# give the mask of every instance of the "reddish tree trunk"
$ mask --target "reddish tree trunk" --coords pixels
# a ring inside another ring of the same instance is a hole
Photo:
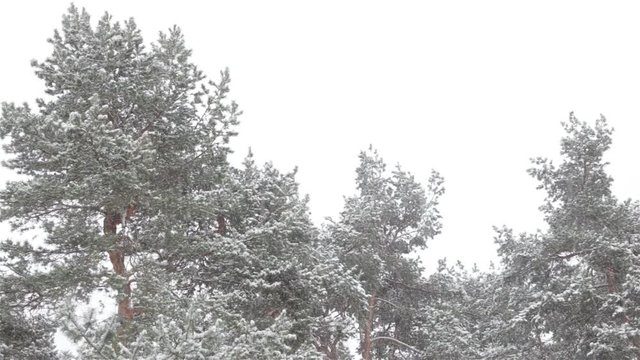
[[[217,223],[217,232],[221,235],[225,235],[226,231],[226,222],[225,218],[222,214],[218,214],[216,219]]]
[[[371,360],[371,356],[372,344],[371,335],[373,330],[373,326],[374,316],[377,298],[376,297],[376,292],[374,289],[368,301],[368,316],[365,328],[364,338],[363,342],[362,359],[365,360]]]
[[[606,278],[607,282],[608,292],[611,293],[615,292],[615,274],[614,269],[612,265],[611,265],[607,267],[606,274]]]
[[[125,254],[121,240],[116,238],[113,248],[108,251],[109,258],[115,273],[126,279],[126,282],[118,298],[118,314],[120,318],[126,321],[132,320],[135,315],[143,312],[141,307],[131,307],[131,287],[125,265]],[[105,235],[116,235],[117,231],[117,226],[122,223],[122,217],[120,213],[112,212],[105,215],[103,231]],[[127,219],[134,214],[131,206],[127,208],[126,217]]]

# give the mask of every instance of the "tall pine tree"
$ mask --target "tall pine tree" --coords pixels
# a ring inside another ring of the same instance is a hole
[[[548,160],[540,158],[534,160],[535,167],[529,173],[541,182],[539,187],[548,193],[542,209],[550,230],[541,234],[516,236],[508,229],[500,229],[497,238],[505,270],[505,282],[510,287],[508,309],[513,315],[513,320],[504,323],[502,340],[506,354],[535,353],[540,358],[634,359],[640,357],[640,339],[638,331],[638,303],[637,292],[639,258],[640,208],[637,202],[618,200],[611,192],[612,179],[605,171],[606,163],[602,158],[610,146],[612,130],[608,127],[604,118],[597,119],[594,127],[579,121],[571,114],[569,121],[563,125],[567,135],[562,139],[561,148],[562,162],[557,166]]]
[[[166,244],[156,233],[148,232],[147,228],[170,227],[174,220],[186,216],[183,204],[191,203],[197,190],[208,187],[225,171],[229,140],[238,114],[235,104],[226,100],[229,78],[225,71],[217,83],[205,80],[205,76],[189,60],[191,51],[186,48],[180,30],[174,27],[147,50],[134,21],[113,22],[107,13],[93,29],[88,13],[72,6],[63,18],[61,31],[56,31],[50,41],[54,51],[43,63],[33,62],[37,75],[46,85],[47,100],[37,99],[37,112],[26,105],[3,104],[0,122],[0,135],[9,140],[4,150],[12,156],[6,166],[26,176],[26,180],[9,182],[0,195],[2,206],[1,219],[10,220],[16,230],[36,227],[45,233],[44,246],[6,242],[1,247],[9,256],[9,262],[28,264],[23,274],[12,274],[22,285],[19,290],[25,304],[55,309],[69,295],[85,300],[95,289],[112,289],[117,295],[117,311],[121,325],[119,337],[126,342],[128,328],[136,315],[155,310],[137,306],[134,288],[141,280],[137,263],[148,256],[162,252]]]

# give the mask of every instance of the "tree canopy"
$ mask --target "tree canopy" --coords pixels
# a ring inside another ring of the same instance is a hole
[[[226,69],[213,81],[194,65],[180,28],[174,26],[151,43],[145,43],[133,19],[120,23],[105,14],[94,26],[88,13],[72,5],[49,41],[53,51],[45,60],[32,63],[46,93],[31,106],[3,102],[0,129],[7,157],[4,166],[20,175],[0,190],[0,220],[9,222],[16,232],[35,230],[38,239],[23,242],[11,237],[0,244],[0,359],[351,359],[358,355],[363,359],[640,359],[640,203],[614,197],[604,158],[614,135],[603,116],[591,126],[571,114],[564,127],[559,164],[537,157],[529,171],[547,196],[540,209],[549,229],[519,235],[506,226],[495,229],[500,264],[486,272],[441,260],[435,273],[427,275],[417,255],[443,230],[439,202],[445,193],[443,177],[436,171],[423,183],[399,165],[390,170],[373,146],[360,153],[355,175],[356,193],[345,197],[341,214],[319,226],[311,222],[308,196],[301,195],[295,171],[283,172],[271,163],[258,164],[250,150],[240,165],[228,160],[240,110],[229,98],[230,75]],[[69,352],[56,348],[52,338],[57,330],[72,342]]]

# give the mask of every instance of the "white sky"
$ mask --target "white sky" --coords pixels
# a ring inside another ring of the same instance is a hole
[[[231,95],[244,111],[239,137],[233,141],[237,159],[243,157],[250,145],[259,161],[272,161],[284,171],[298,165],[302,192],[310,194],[313,217],[318,223],[326,216],[336,216],[342,207],[342,196],[353,193],[358,152],[373,144],[391,166],[398,162],[425,183],[432,167],[445,177],[447,192],[440,207],[444,218],[444,233],[431,242],[423,257],[426,267],[432,269],[437,258],[445,257],[484,267],[495,257],[492,226],[506,224],[518,231],[534,231],[543,225],[538,209],[543,197],[525,171],[532,156],[558,156],[561,124],[573,109],[580,120],[592,121],[602,113],[616,129],[609,169],[615,180],[614,191],[622,198],[640,198],[640,174],[636,159],[640,145],[635,141],[640,127],[640,23],[635,2],[541,1],[348,1],[211,1],[148,2],[112,1],[75,1],[78,7],[86,7],[95,21],[107,10],[119,21],[133,16],[149,42],[156,39],[157,32],[177,23],[184,31],[188,46],[194,50],[194,62],[214,79],[222,68],[229,67],[232,77]],[[68,1],[1,1],[0,5],[0,101],[32,101],[43,94],[43,85],[34,75],[29,63],[32,58],[43,60],[52,50],[46,40],[60,23]]]

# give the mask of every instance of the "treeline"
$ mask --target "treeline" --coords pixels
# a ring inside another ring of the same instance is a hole
[[[224,70],[217,81],[209,80],[192,62],[180,30],[174,27],[147,47],[134,21],[115,22],[106,14],[92,27],[88,13],[71,6],[50,41],[54,51],[42,62],[32,62],[38,77],[44,81],[47,98],[36,100],[37,109],[3,103],[0,136],[5,139],[6,167],[23,175],[25,180],[10,181],[0,193],[1,217],[17,231],[35,229],[43,234],[42,244],[5,240],[0,247],[0,359],[353,359],[373,359],[640,359],[640,283],[638,237],[640,230],[638,202],[615,199],[602,157],[611,144],[611,131],[603,118],[591,126],[572,117],[564,125],[560,164],[536,158],[530,173],[548,195],[541,209],[549,226],[546,232],[516,235],[508,228],[495,229],[501,264],[487,273],[441,262],[437,272],[427,277],[413,254],[441,231],[438,201],[445,191],[442,177],[435,171],[424,186],[400,166],[390,170],[373,148],[361,153],[356,175],[357,194],[347,198],[340,216],[318,228],[310,221],[307,197],[300,196],[294,173],[282,173],[271,164],[257,165],[250,153],[239,167],[226,161],[240,110],[228,97],[229,74]],[[56,350],[52,336],[59,329],[73,342],[73,353]],[[88,306],[90,298],[112,299],[105,310]]]

